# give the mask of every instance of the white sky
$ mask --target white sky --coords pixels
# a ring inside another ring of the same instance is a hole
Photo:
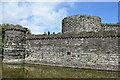
[[[70,6],[68,7],[74,6],[74,2],[95,2],[93,1],[98,2],[96,1],[101,2],[118,2],[118,0],[1,0],[0,7],[0,23],[1,25],[3,21],[5,23],[15,24],[19,24],[30,29],[34,34],[43,33],[49,30],[51,33],[51,31],[60,32],[61,30],[61,22],[62,24],[61,20],[68,15],[67,9],[69,8],[61,8],[57,9],[57,12],[56,9],[59,5],[60,3],[65,2],[73,2],[73,4],[71,3],[66,3]],[[19,2],[28,2],[26,3],[20,3],[20,4],[19,6]],[[50,4],[48,3],[44,3],[47,2],[51,2]],[[58,2],[56,3],[51,3],[53,2]],[[31,3],[31,2],[35,2],[36,3]]]

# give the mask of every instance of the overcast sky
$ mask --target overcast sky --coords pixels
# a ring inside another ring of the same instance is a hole
[[[40,34],[48,31],[53,32],[61,32],[61,22],[64,17],[79,14],[83,14],[96,16],[100,16],[102,18],[102,22],[105,23],[114,23],[118,22],[118,3],[116,2],[66,2],[62,1],[58,2],[21,2],[17,1],[19,2],[1,2],[0,5],[0,24],[4,23],[15,24],[19,24],[30,29],[33,32],[31,33]]]

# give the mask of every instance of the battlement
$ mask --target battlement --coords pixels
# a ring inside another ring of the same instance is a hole
[[[120,35],[117,34],[120,34],[120,33],[119,33],[115,31],[111,31],[113,30],[109,31],[105,31],[93,32],[86,32],[76,33],[78,34],[74,33],[66,33],[62,34],[64,33],[58,34],[44,35],[29,35],[27,36],[27,40],[50,40],[59,39],[57,40],[62,39],[60,40],[64,39],[62,40],[67,39],[74,39],[87,38],[120,38]]]

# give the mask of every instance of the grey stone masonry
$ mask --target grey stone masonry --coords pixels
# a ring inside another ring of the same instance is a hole
[[[73,67],[90,69],[94,69],[107,70],[119,71],[120,62],[119,55],[120,57],[119,50],[120,46],[117,44],[119,44],[120,34],[119,27],[120,29],[120,24],[118,23],[101,23],[101,18],[96,16],[84,15],[72,15],[74,16],[67,17],[62,20],[62,33],[54,34],[41,34],[39,35],[31,34],[29,29],[23,27],[19,25],[12,25],[8,24],[0,25],[5,27],[4,46],[4,56],[3,63],[22,63],[39,64],[56,66]]]
[[[101,18],[96,16],[82,15],[75,15],[73,16],[67,17],[62,20],[62,32],[65,33],[75,32],[78,33],[84,31],[88,32],[91,31],[95,31],[96,32],[101,30],[101,23],[100,25],[101,21]]]
[[[4,41],[5,45],[4,43],[4,57],[3,62],[5,63],[10,62],[13,58],[13,60],[17,59],[15,60],[19,59],[19,61],[22,61],[23,63],[25,56],[25,52],[26,48],[25,50],[26,44],[26,40],[25,42],[26,38],[26,32],[27,28],[23,28],[22,26],[18,25],[11,25],[7,24],[5,25],[1,25],[6,28],[4,29],[5,33],[5,35],[4,39],[5,37]]]

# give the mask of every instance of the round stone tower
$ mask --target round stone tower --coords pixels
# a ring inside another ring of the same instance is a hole
[[[85,31],[88,32],[92,32],[90,31],[96,32],[100,30],[101,28],[101,18],[96,16],[84,15],[73,15],[75,16],[70,16],[63,19],[62,22],[62,33],[68,33],[73,32],[77,33]]]
[[[24,62],[25,54],[25,50],[26,42],[25,37],[26,39],[26,30],[28,29],[24,28],[23,28],[19,25],[14,25],[4,24],[3,26],[5,27],[4,32],[4,51],[3,56],[4,54],[3,63],[12,63],[10,62],[15,63],[20,63],[18,62],[23,63]]]

